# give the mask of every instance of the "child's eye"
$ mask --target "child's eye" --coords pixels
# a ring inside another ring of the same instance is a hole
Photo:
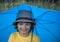
[[[29,23],[25,24],[30,26],[32,24]]]
[[[23,23],[19,23],[19,25],[23,25]]]

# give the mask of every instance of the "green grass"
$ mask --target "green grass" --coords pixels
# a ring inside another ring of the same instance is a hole
[[[44,8],[49,9],[56,10],[60,11],[60,6],[56,4],[52,4],[48,2],[47,3],[37,2],[39,3],[35,2],[31,3],[33,2],[30,2],[26,3],[28,4],[34,6],[36,6],[40,8]],[[7,10],[20,5],[25,3],[27,2],[25,1],[16,1],[18,2],[6,3],[0,3],[0,12],[6,10]]]

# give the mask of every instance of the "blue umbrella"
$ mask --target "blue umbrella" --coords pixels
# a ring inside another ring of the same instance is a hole
[[[31,10],[34,17],[32,17],[36,19],[35,23],[36,21],[36,25],[34,30],[34,34],[36,34],[39,38],[41,42],[60,42],[59,38],[60,40],[59,34],[60,36],[60,30],[59,32],[60,28],[60,18],[59,20],[60,16],[60,12],[58,11],[48,10],[41,8],[37,8],[39,7],[32,6],[25,4],[18,6],[9,10],[4,11],[0,13],[0,20],[1,18],[0,22],[1,26],[0,24],[0,41],[3,42],[8,42],[8,39],[10,35],[12,32],[16,32],[16,30],[14,26],[11,24],[15,21],[16,17],[16,16],[19,10]]]

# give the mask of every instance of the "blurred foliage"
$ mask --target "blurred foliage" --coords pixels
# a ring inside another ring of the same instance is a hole
[[[60,11],[60,1],[54,0],[56,1],[52,0],[0,0],[0,12],[6,10],[7,10],[20,5],[25,3],[30,5],[37,6],[37,7],[49,9],[56,10]]]

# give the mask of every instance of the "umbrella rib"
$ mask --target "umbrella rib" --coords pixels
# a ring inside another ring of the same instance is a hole
[[[32,17],[34,17],[33,14],[31,7],[32,6],[28,6],[30,9],[30,11],[32,15]]]
[[[30,9],[30,10],[32,14],[32,10],[30,6],[28,6]]]
[[[59,42],[59,41],[56,37],[50,30],[47,29],[47,27],[45,25],[41,24],[44,28],[40,28],[49,32],[50,34],[52,34],[52,36],[57,40],[57,42]],[[44,28],[46,28],[44,29]]]
[[[57,23],[55,24],[60,24],[60,23],[54,22],[56,21],[45,20],[41,19],[40,21],[46,21],[45,22],[41,24],[52,24]],[[37,23],[39,23],[38,21]],[[40,22],[40,23],[41,23],[42,22]]]
[[[43,17],[45,16],[47,12],[50,12],[48,11],[47,11],[42,14],[36,17],[36,21],[38,21]]]

